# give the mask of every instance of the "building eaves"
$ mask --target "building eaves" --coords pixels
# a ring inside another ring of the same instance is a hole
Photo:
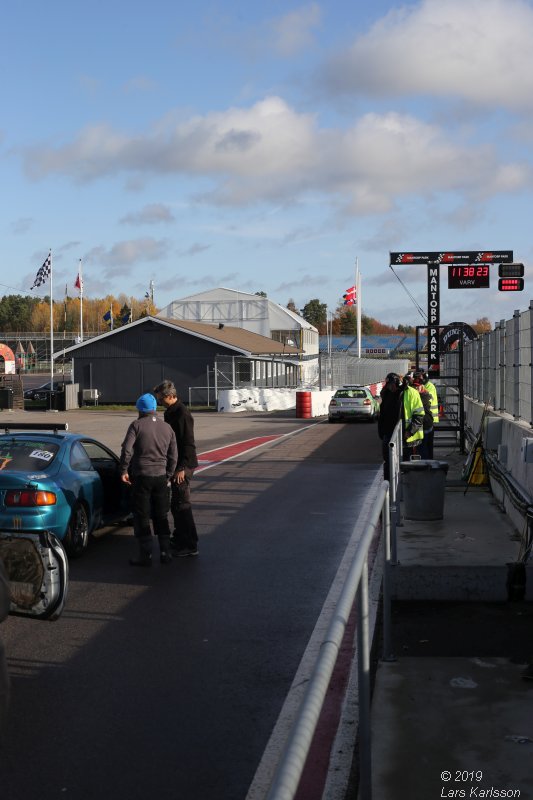
[[[158,317],[147,316],[112,331],[108,331],[97,336],[54,353],[54,358],[76,352],[93,343],[118,334],[137,326],[146,324],[150,322],[160,325],[184,331],[198,338],[220,344],[241,354],[249,357],[255,355],[297,355],[302,352],[299,348],[290,346],[244,329],[225,325],[216,325],[186,320],[174,320]]]

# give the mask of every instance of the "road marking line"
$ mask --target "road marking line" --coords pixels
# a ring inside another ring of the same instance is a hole
[[[244,453],[248,453],[274,441],[278,441],[308,429],[319,423],[317,422],[284,434],[276,434],[253,438],[234,443],[223,447],[201,453],[198,456],[199,467],[195,469],[195,475],[206,470],[229,461]]]

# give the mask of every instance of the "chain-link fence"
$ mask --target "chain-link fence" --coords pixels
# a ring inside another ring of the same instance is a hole
[[[378,359],[362,358],[343,352],[333,352],[329,354],[320,354],[318,358],[304,363],[289,358],[281,359],[251,359],[240,357],[225,358],[221,357],[216,359],[213,380],[217,390],[254,387],[265,388],[312,386],[323,389],[336,388],[345,384],[357,384],[366,385],[382,381],[389,372],[405,373],[409,368],[409,361],[405,359]]]
[[[383,381],[389,372],[394,372],[402,375],[409,370],[409,361],[405,359],[378,359],[362,358],[343,352],[333,352],[329,354],[320,353],[320,375],[319,380],[321,389],[336,388],[347,384],[368,385]]]
[[[197,404],[214,404],[220,391],[229,389],[262,388],[268,389],[286,387],[290,388],[313,387],[325,390],[334,389],[346,384],[368,385],[384,381],[388,372],[403,374],[409,370],[409,361],[405,359],[379,359],[359,358],[344,352],[332,352],[303,361],[293,357],[258,358],[254,359],[239,356],[229,357],[220,356],[216,358],[213,369],[207,369],[206,383],[202,386],[190,386],[189,391],[189,402]]]
[[[524,420],[533,425],[532,391],[533,373],[533,301],[530,301],[530,308],[522,312],[516,310],[511,320],[502,320],[495,325],[495,330],[482,335],[478,339],[464,343],[464,391],[466,395],[478,401],[491,405],[495,410],[509,413],[516,419]]]

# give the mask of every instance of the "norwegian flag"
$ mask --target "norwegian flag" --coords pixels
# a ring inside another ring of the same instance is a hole
[[[79,267],[77,276],[74,284],[74,288],[76,288],[82,295],[83,291],[83,287],[82,268],[82,261],[83,260],[79,259]]]
[[[344,305],[350,306],[355,304],[356,300],[356,286],[354,285],[347,290],[343,295],[344,301]]]
[[[37,273],[33,284],[29,289],[33,289],[39,287],[47,281],[51,273],[52,266],[52,262],[51,251],[40,268]]]

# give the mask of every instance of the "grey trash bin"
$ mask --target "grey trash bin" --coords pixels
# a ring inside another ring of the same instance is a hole
[[[409,519],[418,520],[438,520],[443,518],[446,477],[449,463],[436,460],[414,460],[400,463],[400,470],[402,477],[402,481],[404,508],[404,516]]]
[[[13,410],[13,390],[10,388],[0,388],[0,410]]]

